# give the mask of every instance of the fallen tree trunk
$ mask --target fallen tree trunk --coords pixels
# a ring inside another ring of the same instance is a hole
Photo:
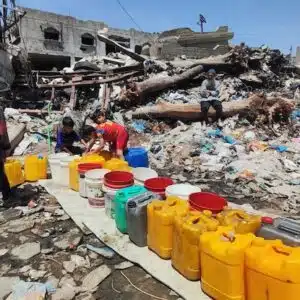
[[[255,95],[247,99],[243,100],[227,102],[223,103],[223,115],[225,118],[240,114],[246,114],[252,111],[256,112],[259,114],[264,114],[266,121],[271,122],[276,113],[280,112],[280,113],[284,112],[288,117],[293,109],[294,102],[292,100],[281,98],[267,98]],[[201,121],[203,120],[203,115],[201,111],[200,105],[180,104],[171,104],[163,102],[154,106],[137,108],[132,114],[132,118],[165,118],[178,120]],[[214,109],[210,107],[209,113],[209,117],[214,117],[215,113]]]
[[[203,120],[203,115],[201,112],[200,105],[188,104],[171,104],[163,102],[153,106],[148,107],[143,107],[139,108],[133,112],[132,116],[135,118],[148,118],[149,116],[155,118],[165,118],[174,119],[195,121],[199,121]],[[223,109],[224,117],[228,117],[233,116],[242,112],[250,109],[250,100],[240,100],[242,101],[227,102],[223,104]],[[215,111],[210,107],[209,113],[209,117],[215,116]]]
[[[179,75],[171,76],[165,76],[157,75],[146,80],[142,82],[131,83],[131,84],[123,94],[120,98],[121,101],[130,101],[138,99],[143,100],[143,97],[147,94],[161,91],[172,87],[190,80],[198,75],[203,71],[203,67],[200,65],[192,68],[186,71]]]

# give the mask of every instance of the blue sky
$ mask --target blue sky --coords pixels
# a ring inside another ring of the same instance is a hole
[[[300,0],[215,0],[211,1],[197,0],[143,0],[120,0],[139,25],[144,31],[157,32],[178,27],[189,27],[195,30],[200,30],[197,21],[199,13],[202,13],[206,18],[208,22],[205,27],[206,31],[214,30],[220,25],[229,25],[230,29],[235,32],[234,44],[244,41],[251,46],[257,46],[266,44],[273,48],[278,48],[287,53],[292,45],[294,53],[297,45],[300,45]],[[16,0],[18,5],[69,15],[86,20],[97,20],[106,22],[109,26],[127,29],[136,27],[129,18],[121,9],[116,0]]]

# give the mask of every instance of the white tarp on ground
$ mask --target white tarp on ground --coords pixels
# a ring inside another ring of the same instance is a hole
[[[187,280],[172,268],[170,260],[164,260],[160,258],[146,247],[142,248],[136,246],[129,240],[128,235],[121,234],[116,228],[114,220],[106,216],[104,209],[96,209],[90,208],[86,199],[80,197],[79,194],[68,189],[55,184],[50,180],[43,180],[39,182],[51,195],[55,196],[60,204],[66,212],[80,228],[87,227],[104,243],[123,257],[130,261],[139,265],[155,278],[169,287],[186,300],[206,300],[210,298],[204,294],[201,290],[199,282],[192,282]]]

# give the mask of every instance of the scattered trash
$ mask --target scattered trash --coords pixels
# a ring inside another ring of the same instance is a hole
[[[91,251],[96,252],[98,254],[103,256],[107,258],[112,258],[115,254],[115,253],[111,248],[107,247],[100,248],[92,246],[92,245],[87,244],[86,247],[88,249]]]
[[[270,148],[275,150],[281,153],[288,151],[288,147],[287,146],[279,145],[271,145]]]

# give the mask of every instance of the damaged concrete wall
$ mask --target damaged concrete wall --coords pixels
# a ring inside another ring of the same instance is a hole
[[[133,29],[125,30],[110,28],[103,22],[77,20],[76,18],[27,8],[21,8],[27,12],[21,23],[21,35],[25,43],[32,60],[41,60],[40,55],[48,55],[49,60],[55,60],[55,57],[60,56],[62,64],[66,64],[69,59],[69,65],[84,57],[95,55],[106,55],[106,45],[97,39],[97,31],[108,28],[107,35],[118,36],[129,40],[129,47],[134,50],[135,45],[141,45],[151,38],[151,34],[137,31]],[[50,29],[48,39],[45,38],[45,32]]]
[[[170,60],[178,56],[184,55],[188,58],[201,58],[216,55],[224,54],[228,52],[228,41],[233,38],[234,34],[228,31],[228,26],[222,26],[215,32],[209,32],[205,33],[195,32],[188,28],[181,28],[163,32],[158,38],[157,42],[152,44],[150,51],[150,55],[160,58]]]
[[[2,92],[8,90],[13,82],[15,76],[11,61],[11,56],[8,52],[1,49],[0,50],[0,92]]]
[[[300,65],[300,46],[298,46],[296,52],[296,65]]]

